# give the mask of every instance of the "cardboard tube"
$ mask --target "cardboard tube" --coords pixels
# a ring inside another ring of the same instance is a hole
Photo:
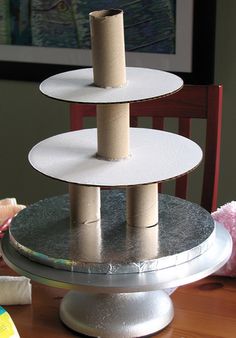
[[[95,85],[105,88],[108,87],[122,87],[126,82],[125,55],[124,35],[123,14],[123,10],[110,9],[112,10],[104,10],[91,12],[89,15],[90,21],[91,43],[92,49],[93,71]]]
[[[73,225],[86,224],[96,222],[100,219],[100,187],[95,187],[85,186],[74,184],[69,184],[70,205],[71,211],[71,223],[73,227]]]
[[[102,238],[100,221],[95,222],[88,224],[82,224],[78,227],[71,227],[70,236],[70,253],[71,257],[74,261],[95,262],[100,262]]]
[[[137,227],[127,226],[127,235],[128,243],[136,243],[136,247],[138,248],[135,253],[137,254],[131,258],[136,259],[142,261],[149,259],[155,259],[158,257],[159,249],[159,228],[157,224],[156,226],[148,227]]]
[[[156,183],[154,184],[141,185],[127,188],[127,210],[126,217],[128,225],[136,227],[147,227],[152,226],[158,223],[158,186]]]
[[[117,160],[129,157],[129,103],[124,103],[122,104],[103,104],[97,105],[97,138],[98,148],[97,155],[102,158],[109,160]]]

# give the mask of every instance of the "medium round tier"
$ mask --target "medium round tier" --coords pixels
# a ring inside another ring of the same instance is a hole
[[[183,80],[179,77],[173,74],[163,71],[152,69],[130,67],[126,67],[127,79],[127,83],[125,86],[117,88],[104,88],[98,87],[93,84],[93,69],[91,68],[82,69],[61,73],[48,78],[41,83],[40,90],[43,94],[56,99],[70,102],[87,103],[99,104],[114,103],[120,103],[140,101],[165,96],[174,93],[183,87]]]
[[[150,129],[134,128],[130,128],[130,156],[126,159],[118,161],[107,161],[96,157],[97,145],[97,129],[86,129],[57,135],[44,140],[33,147],[29,154],[29,160],[32,166],[40,172],[50,177],[71,183],[76,183],[81,185],[102,186],[129,186],[143,184],[154,183],[171,179],[189,172],[199,164],[202,158],[202,151],[198,145],[192,141],[184,137],[172,133]]]
[[[35,261],[55,268],[86,273],[105,274],[137,273],[158,270],[179,264],[193,259],[209,249],[215,239],[215,229],[214,222],[210,214],[198,205],[167,195],[159,194],[159,225],[142,229],[127,226],[125,220],[125,195],[123,190],[102,190],[102,218],[101,222],[71,227],[70,220],[69,200],[68,195],[58,196],[43,200],[30,206],[21,212],[14,218],[10,228],[10,240],[13,246],[22,254]]]

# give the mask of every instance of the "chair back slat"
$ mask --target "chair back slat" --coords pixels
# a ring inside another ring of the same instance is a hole
[[[135,111],[135,115],[140,116],[147,116],[170,117],[177,118],[181,117],[202,118],[206,118],[207,114],[208,86],[206,85],[185,85],[180,91],[174,94],[160,98],[147,101],[143,101],[139,102],[131,103],[131,116]]]
[[[138,117],[136,116],[132,116],[131,114],[130,119],[130,126],[133,127],[138,127]]]
[[[152,128],[154,129],[163,130],[164,128],[164,118],[162,117],[155,117],[157,116],[153,117],[152,122]]]
[[[185,199],[187,198],[188,178],[188,175],[186,174],[176,179],[175,186],[175,196],[180,198]]]
[[[76,104],[70,104],[70,130],[79,130],[84,128],[84,117],[91,117],[96,116],[96,106],[91,104],[78,104],[74,103]]]
[[[178,121],[178,134],[187,138],[190,138],[191,128],[191,119],[189,118],[179,118]]]
[[[208,93],[208,98],[207,103],[208,107],[207,126],[206,136],[205,155],[204,173],[203,182],[203,191],[201,199],[201,204],[208,210],[216,210],[217,208],[218,185],[219,181],[220,155],[221,138],[222,120],[222,108],[223,90],[222,86],[210,86]]]
[[[175,196],[185,199],[187,198],[188,182],[188,175],[186,174],[176,179],[175,190]],[[189,118],[182,118],[182,117],[178,119],[178,131],[179,135],[183,136],[187,138],[190,138],[191,119]]]

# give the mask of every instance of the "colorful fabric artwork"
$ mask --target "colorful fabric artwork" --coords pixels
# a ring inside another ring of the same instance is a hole
[[[61,0],[57,1],[53,0],[31,0],[31,21],[32,41],[32,45],[36,46],[55,47],[63,47],[78,48],[77,34],[72,8],[72,1],[68,0]]]
[[[25,1],[17,0],[11,0],[9,1],[10,5],[10,10],[11,32],[11,43],[15,45],[30,45],[32,44],[31,35],[31,8],[30,10],[31,1],[29,0],[23,0]]]
[[[11,44],[11,29],[10,24],[11,26],[10,17],[10,4],[9,0],[2,0],[0,8],[0,44]]]
[[[90,48],[89,22],[88,15],[91,11],[112,8],[119,8],[123,10],[125,14],[124,17],[125,45],[127,51],[148,52],[154,52],[171,54],[175,52],[175,27],[176,5],[176,0],[138,0],[134,1],[120,0],[105,0],[97,1],[75,0],[74,2],[73,8],[78,32],[80,32],[79,43],[82,48]]]
[[[91,1],[83,0],[3,0],[0,9],[0,44],[28,45],[46,47],[78,48],[82,49],[86,49],[90,48],[90,38],[89,15],[90,11],[113,8],[121,8],[124,12],[125,39],[126,51],[137,52],[160,53],[172,54],[175,53],[175,36],[176,0],[105,0],[95,0]]]

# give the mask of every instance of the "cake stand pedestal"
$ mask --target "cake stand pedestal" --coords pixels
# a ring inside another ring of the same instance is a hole
[[[87,294],[75,291],[70,291],[64,298],[61,304],[60,311],[60,317],[65,324],[72,329],[90,336],[109,337],[135,337],[144,336],[160,330],[169,324],[174,315],[174,311],[172,301],[166,292],[161,290],[156,291],[112,294]]]

